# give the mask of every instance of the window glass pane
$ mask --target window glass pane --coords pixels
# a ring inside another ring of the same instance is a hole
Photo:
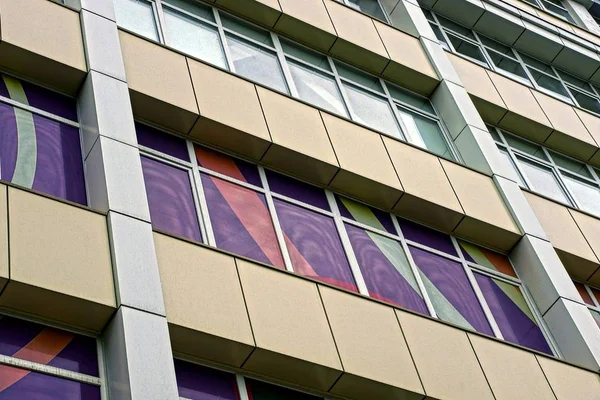
[[[593,94],[593,90],[590,85],[590,84],[574,76],[561,71],[558,71],[558,73],[566,83]]]
[[[518,138],[512,135],[506,134],[504,136],[508,145],[514,149],[520,150],[523,152],[546,161],[549,161],[541,146],[535,144]]]
[[[492,137],[496,142],[501,143],[502,143],[502,140],[500,136],[494,126],[487,124],[486,123],[486,127],[490,133]]]
[[[236,378],[234,374],[190,363],[175,359],[174,361],[177,383],[180,396],[190,400],[239,400],[239,395],[237,387]]]
[[[410,105],[428,113],[436,115],[436,113],[431,103],[427,98],[419,96],[390,83],[386,84],[392,98],[399,101]]]
[[[515,176],[517,177],[519,185],[522,187],[526,187],[525,183],[523,181],[520,173],[515,166],[508,152],[502,148],[499,147],[499,151],[502,156],[506,161],[510,167],[515,172]]]
[[[274,89],[287,93],[287,86],[284,80],[280,64],[275,53],[232,35],[227,35],[227,41],[229,49],[235,69],[235,72],[247,78]]]
[[[153,8],[150,2],[143,0],[115,0],[115,10],[117,22],[119,26],[139,34],[153,40],[158,41],[159,39],[154,16]]]
[[[552,151],[550,151],[552,159],[557,165],[581,176],[593,179],[591,172],[587,168],[585,164],[573,159]]]
[[[189,154],[185,140],[163,132],[142,124],[135,123],[135,126],[138,144],[161,152],[176,158],[189,162]]]
[[[420,249],[410,246],[410,251],[422,277],[423,282],[439,318],[467,329],[475,330],[490,335],[494,335],[492,330],[464,270],[463,266],[459,263]]]
[[[254,191],[206,174],[201,174],[201,178],[217,247],[249,258],[270,264],[283,269],[284,265],[278,242],[264,195]]]
[[[381,20],[386,21],[385,15],[379,4],[377,0],[349,0],[348,2],[350,6],[371,16],[377,18]]]
[[[220,13],[220,15],[223,26],[246,37],[267,45],[271,47],[274,47],[270,33],[267,31],[252,25],[246,23],[238,19],[223,13]]]
[[[565,183],[573,194],[580,208],[583,210],[600,216],[600,191],[597,186],[589,184],[580,179],[562,174]]]
[[[152,226],[160,230],[190,239],[198,241],[202,240],[188,171],[165,164],[150,158],[142,156],[141,161],[151,217]]]
[[[522,59],[525,63],[525,64],[538,70],[544,72],[548,74],[554,75],[554,72],[550,65],[547,64],[543,62],[537,60],[521,53],[519,53]]]
[[[449,159],[454,159],[447,142],[437,121],[432,120],[414,113],[409,112],[399,109],[398,111],[401,118],[406,129],[404,133],[408,142],[420,147],[427,149],[436,154]]]
[[[400,226],[405,239],[418,243],[454,256],[458,256],[455,248],[450,238],[447,234],[434,230],[413,222],[399,218]]]
[[[447,28],[451,30],[456,33],[460,34],[468,38],[475,40],[475,37],[471,29],[465,27],[447,19],[438,15],[438,19],[443,27]]]
[[[570,89],[570,92],[575,99],[578,105],[583,108],[597,114],[600,114],[600,103],[597,98],[586,94],[574,89]]]
[[[344,197],[336,195],[336,200],[341,216],[350,220],[355,221],[392,234],[397,235],[397,233],[389,213],[373,208]]]
[[[294,270],[298,274],[312,278],[353,291],[358,291],[336,228],[333,219],[324,215],[286,202],[278,199],[274,199],[275,206],[290,256]]]
[[[166,44],[176,49],[195,57],[226,69],[226,63],[219,36],[216,27],[211,26],[195,19],[165,7],[164,10],[164,15],[166,26]]]
[[[201,146],[194,146],[195,153],[199,166],[222,174],[246,183],[248,183],[262,188],[262,182],[256,165],[247,162]]]
[[[552,355],[552,352],[533,314],[529,308],[519,287],[475,272],[476,280],[505,340]]]
[[[313,65],[331,72],[331,67],[328,60],[326,56],[320,53],[313,51],[302,46],[298,44],[280,37],[279,39],[283,50],[285,54],[290,55]]]
[[[407,258],[401,245],[396,241],[346,223],[346,229],[363,276],[371,297],[398,305],[424,314],[428,314],[427,308]]]
[[[485,47],[492,49],[499,53],[515,58],[515,57],[510,47],[500,43],[494,40],[490,39],[485,36],[481,35],[479,35],[481,41]]]
[[[50,327],[24,320],[6,316],[0,316],[0,354],[32,362],[43,363],[49,366],[97,377],[99,377],[99,368],[98,364],[96,340],[93,338]],[[3,377],[0,369],[0,383]]]
[[[342,98],[336,82],[334,78],[319,71],[312,69],[294,61],[288,60],[290,71],[300,99],[334,113],[347,116],[347,113],[343,104]]]
[[[459,241],[460,248],[466,260],[470,262],[475,263],[485,268],[508,275],[517,279],[517,276],[510,262],[506,256],[464,241]]]
[[[565,19],[570,22],[574,23],[574,21],[567,10],[562,6],[558,0],[543,0],[545,6],[547,10]]]
[[[247,392],[249,399],[254,400],[318,400],[322,398],[311,395],[289,389],[259,381],[253,379],[245,378]]]
[[[267,169],[266,174],[269,185],[272,192],[283,195],[288,197],[311,205],[325,210],[330,211],[329,204],[324,190],[323,189],[277,173]]]
[[[586,304],[591,306],[595,306],[595,305],[591,297],[583,284],[576,282],[574,282],[574,284],[579,293]]]
[[[215,21],[214,15],[211,7],[198,2],[191,2],[187,0],[162,0],[163,6],[164,11],[168,8],[164,8],[164,3],[170,4],[180,9],[188,12],[196,16],[214,23]]]
[[[468,57],[482,62],[487,64],[487,63],[480,47],[457,37],[456,35],[448,34],[449,39],[454,47],[455,51]]]
[[[353,111],[352,117],[356,121],[364,124],[374,129],[388,134],[394,137],[400,137],[400,132],[391,108],[389,104],[385,99],[378,97],[351,85],[345,84],[346,92]]]
[[[590,287],[591,290],[594,296],[598,303],[600,303],[600,290],[596,289],[597,288]]]
[[[365,87],[376,91],[384,95],[384,91],[381,85],[379,78],[373,76],[365,73],[347,65],[342,63],[337,62],[335,63],[338,74],[342,77],[359,84]]]
[[[524,160],[519,159],[519,164],[524,173],[527,177],[532,186],[531,189],[551,198],[566,203],[570,203],[559,184],[557,179],[550,169],[537,164],[523,161]]]
[[[595,321],[598,326],[599,328],[600,326],[600,313],[599,313],[596,311],[590,310],[591,314]]]
[[[508,57],[504,56],[492,51],[487,52],[495,66],[499,69],[515,75],[528,80],[528,78],[524,69],[520,63]]]
[[[556,78],[554,78],[546,74],[541,73],[536,70],[530,69],[530,72],[537,84],[541,87],[548,90],[563,96],[568,97],[568,93],[562,83]]]
[[[433,31],[437,38],[442,44],[443,47],[449,50],[449,47],[447,41],[438,25],[436,25],[432,23],[430,23],[430,25]]]
[[[0,179],[31,189],[37,190],[54,196],[85,205],[87,204],[87,198],[84,178],[79,129],[22,109],[10,106],[0,102],[0,161]]]
[[[3,389],[0,390],[0,398],[5,399],[32,399],[55,400],[101,400],[100,387],[44,374],[27,370],[4,365],[0,365],[0,376]]]

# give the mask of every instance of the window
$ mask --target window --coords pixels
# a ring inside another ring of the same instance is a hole
[[[509,159],[511,165],[520,179],[521,186],[557,201],[564,203],[600,217],[600,171],[596,168],[526,140],[519,138],[492,126],[488,126],[488,130],[493,133],[493,137],[502,154]]]
[[[386,15],[379,1],[380,0],[336,0],[341,3],[346,5],[358,11],[362,12],[385,22],[388,22]]]
[[[175,369],[180,398],[190,400],[205,400],[209,399],[230,400],[272,400],[276,399],[297,400],[323,400],[323,398],[290,389],[284,387],[245,377],[241,375],[223,371],[175,359]]]
[[[13,399],[22,398],[37,398],[51,400],[101,400],[101,384],[98,359],[98,347],[95,339],[66,331],[48,327],[31,322],[7,316],[0,316],[0,397]]]
[[[173,48],[270,88],[286,94],[400,140],[404,140],[443,157],[455,160],[457,157],[446,132],[429,100],[405,90],[306,47],[201,3],[182,0],[115,0],[117,9],[123,9],[126,16],[122,18],[117,15],[119,25],[151,39],[160,41]],[[376,0],[364,1],[349,0],[352,6],[371,10],[368,5],[380,7]],[[158,26],[163,26],[158,34],[151,34]]]
[[[569,22],[575,24],[575,22],[571,16],[568,11],[564,6],[561,0],[524,0],[526,2],[544,10]]]
[[[282,269],[423,314],[434,316],[462,327],[501,338],[548,353],[552,353],[536,313],[509,260],[505,256],[456,239],[452,237],[323,189],[253,164],[139,124],[137,130],[153,228],[188,239],[200,242]],[[411,102],[410,106],[425,113],[427,103]]]
[[[0,179],[12,183],[84,205],[87,203],[79,127],[75,100],[9,76],[0,74],[0,159]]]
[[[577,282],[574,282],[575,286],[582,298],[585,303],[588,307],[595,321],[600,329],[600,289],[595,288],[585,284]]]

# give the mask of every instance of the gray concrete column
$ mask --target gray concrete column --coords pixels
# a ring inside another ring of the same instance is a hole
[[[108,223],[118,310],[105,331],[102,339],[107,373],[107,385],[111,399],[177,399],[178,394],[161,284],[150,221],[150,217],[129,95],[112,0],[81,0],[81,19],[89,73],[79,95],[78,102],[82,131],[86,178],[90,206],[108,212]]]

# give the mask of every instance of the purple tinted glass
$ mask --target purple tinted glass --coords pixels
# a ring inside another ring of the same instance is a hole
[[[256,165],[247,162],[201,146],[195,146],[194,148],[199,166],[203,167],[208,169],[250,184],[255,186],[262,187],[262,182]]]
[[[397,242],[379,235],[368,232],[352,225],[346,224],[346,229],[363,276],[371,297],[395,304],[425,314],[429,314],[427,307],[416,285],[416,281],[411,270],[401,245]]]
[[[432,248],[454,256],[458,256],[455,248],[449,236],[441,232],[425,227],[422,225],[403,219],[399,219],[399,223],[403,234],[406,239]]]
[[[198,241],[202,240],[191,187],[188,171],[177,168],[143,156],[141,160],[151,217],[153,227],[176,235]]]
[[[475,273],[475,277],[478,284],[505,340],[552,355],[552,352],[540,328],[533,319],[534,317],[529,309],[523,311],[522,307],[527,307],[520,289],[513,285],[505,283],[484,275]],[[506,293],[512,291],[512,298]],[[513,299],[517,300],[521,305],[516,304]]]
[[[23,81],[20,81],[25,92],[29,105],[31,106],[73,121],[78,121],[76,100],[74,99]]]
[[[3,316],[0,320],[0,354],[37,362],[43,362],[48,365],[93,376],[99,376],[96,343],[96,339],[52,328],[15,318]]]
[[[185,161],[190,161],[189,154],[185,140],[172,135],[168,134],[156,129],[142,124],[136,123],[135,126],[137,136],[138,144],[166,154]]]
[[[347,198],[336,195],[336,200],[341,216],[379,229],[382,227],[389,233],[396,235],[397,233],[389,213],[376,209],[354,201]]]
[[[321,214],[280,200],[274,199],[275,206],[284,235],[285,240],[295,272],[302,275],[310,277],[353,291],[357,291],[357,289],[336,228],[333,219]]]
[[[274,192],[328,211],[330,210],[327,198],[323,189],[314,186],[280,174],[272,171],[266,171],[266,173],[270,189]]]
[[[494,335],[492,330],[479,303],[472,287],[461,264],[415,247],[410,246],[410,251],[417,266],[424,275],[435,287],[436,291],[427,290],[440,318],[456,324],[467,327],[489,335]],[[465,326],[466,322],[470,326]]]
[[[0,74],[0,96],[7,97],[5,98],[10,98],[10,94],[9,93],[5,83]]]
[[[7,181],[12,181],[17,159],[18,145],[18,139],[17,122],[13,107],[0,102],[0,165],[1,179]]]
[[[38,400],[101,400],[100,387],[30,371],[2,365],[0,365],[0,400],[13,400],[17,399]]]
[[[250,400],[317,400],[322,398],[274,385],[251,379],[245,377],[246,386],[248,394]]]
[[[174,359],[177,382],[179,390],[179,396],[192,400],[239,400],[239,397],[235,375],[233,374],[213,369],[182,361]]]

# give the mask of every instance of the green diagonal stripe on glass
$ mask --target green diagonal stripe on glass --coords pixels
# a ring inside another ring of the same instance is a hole
[[[356,221],[375,228],[385,231],[384,227],[381,223],[368,207],[356,202],[343,197],[339,197],[342,203],[347,209]]]
[[[537,325],[536,320],[527,304],[525,299],[519,288],[514,285],[503,282],[493,278],[493,282],[520,308],[522,312],[528,316],[535,325]]]
[[[16,163],[12,181],[14,183],[28,188],[32,188],[35,174],[37,159],[37,147],[35,129],[32,113],[22,109],[14,107],[17,126],[17,134],[18,138]],[[24,104],[28,105],[28,101],[21,83],[16,79],[3,75],[3,80],[8,90],[11,99]]]

